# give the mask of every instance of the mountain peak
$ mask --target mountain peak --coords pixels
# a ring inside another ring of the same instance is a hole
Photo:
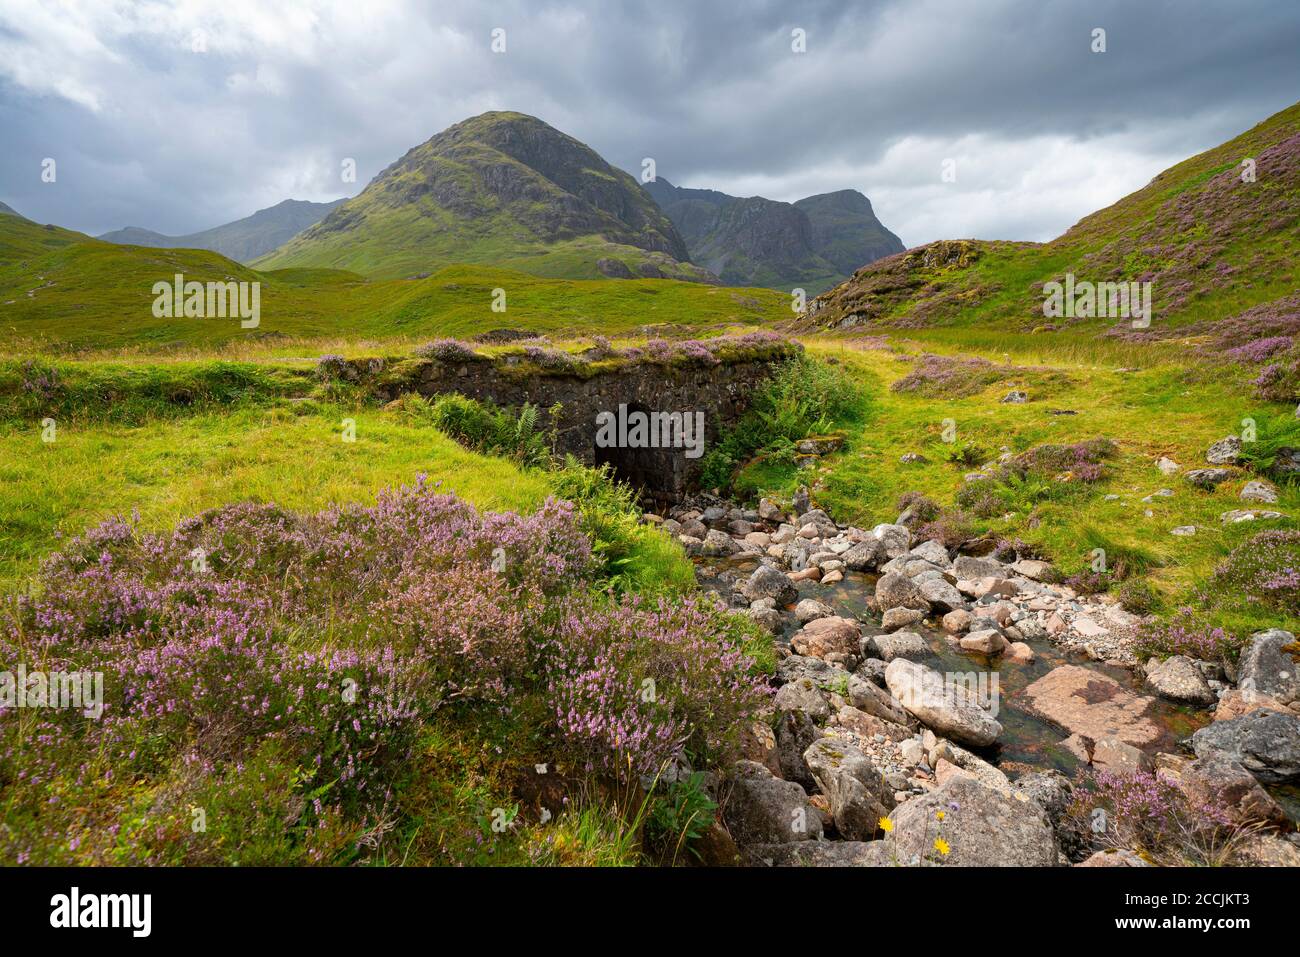
[[[426,272],[450,263],[490,263],[542,274],[583,278],[634,273],[706,280],[712,278],[688,263],[687,247],[673,224],[630,175],[615,168],[582,142],[533,116],[511,111],[491,111],[460,121],[413,148],[375,177],[365,190],[263,261],[270,266],[309,265],[348,268],[378,277],[401,277]]]

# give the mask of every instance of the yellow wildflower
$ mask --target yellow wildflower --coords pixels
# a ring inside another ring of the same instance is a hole
[[[891,819],[887,817],[881,817],[879,820],[879,825],[880,829],[887,833],[893,832],[893,823]]]
[[[936,838],[934,845],[935,849],[939,851],[941,855],[947,855],[950,851],[950,847],[948,843],[941,838]]]
[[[941,821],[945,819],[945,812],[942,810],[937,810],[936,813],[937,819]]]

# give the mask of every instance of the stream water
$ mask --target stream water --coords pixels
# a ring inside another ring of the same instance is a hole
[[[1056,726],[1020,708],[1016,693],[1054,668],[1069,663],[1106,674],[1127,689],[1147,696],[1133,670],[1068,653],[1049,640],[1028,642],[1036,656],[1029,664],[988,657],[962,649],[941,631],[918,625],[907,628],[928,638],[933,657],[920,662],[941,672],[995,671],[998,675],[998,709],[995,717],[1005,728],[998,743],[980,754],[1009,773],[1054,768],[1072,775],[1081,762],[1060,744],[1067,735]],[[798,582],[799,598],[814,598],[832,607],[836,613],[879,628],[880,617],[868,607],[867,599],[874,594],[876,575],[848,572],[842,582],[826,585],[815,582]],[[1211,712],[1180,706],[1156,697],[1148,715],[1167,732],[1164,749],[1174,751],[1177,743],[1211,721]],[[728,598],[734,581],[743,580],[758,566],[758,560],[751,556],[716,559],[696,559],[702,585]],[[790,614],[785,632],[777,639],[787,643],[800,626]],[[1293,789],[1289,799],[1294,802],[1288,813],[1300,813],[1300,789]],[[1289,797],[1283,793],[1277,796],[1281,802]]]

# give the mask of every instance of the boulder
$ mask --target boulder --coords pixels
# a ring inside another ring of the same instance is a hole
[[[846,697],[850,705],[873,716],[902,725],[911,723],[908,712],[889,692],[873,683],[851,674],[848,683]],[[886,667],[886,679],[888,671],[892,664]],[[897,658],[895,663],[906,660]]]
[[[1233,719],[1257,710],[1287,711],[1286,706],[1276,699],[1248,688],[1244,690],[1240,689],[1229,689],[1220,698],[1214,714],[1214,721],[1224,721]]]
[[[1233,478],[1236,473],[1232,469],[1222,468],[1201,468],[1188,471],[1184,476],[1185,480],[1194,486],[1205,489],[1212,489]]]
[[[740,589],[742,593],[750,602],[764,598],[771,598],[780,606],[787,606],[798,599],[798,590],[785,573],[769,565],[759,565]]]
[[[998,629],[986,628],[971,632],[961,638],[959,643],[961,648],[989,656],[994,656],[1000,654],[1007,648],[1009,643]]]
[[[804,759],[821,791],[829,799],[831,814],[839,835],[849,840],[869,840],[877,833],[879,821],[894,807],[893,792],[885,782],[881,773],[863,752],[846,741],[832,737],[824,737],[813,743],[804,754]]]
[[[1219,753],[1211,753],[1184,764],[1176,780],[1179,787],[1195,805],[1211,805],[1225,808],[1235,824],[1245,825],[1259,822],[1284,826],[1287,822],[1287,814],[1259,783],[1257,779],[1238,762]]]
[[[799,601],[794,610],[795,617],[803,625],[815,620],[833,616],[835,611],[827,604],[814,599],[808,598]]]
[[[775,731],[776,747],[776,760],[780,775],[784,779],[796,782],[806,788],[814,788],[814,780],[803,758],[804,751],[823,734],[809,714],[800,710],[780,713]]]
[[[876,635],[867,638],[865,644],[868,650],[875,656],[889,662],[897,658],[917,659],[933,654],[929,644],[923,636],[915,632],[899,631],[899,632]]]
[[[840,559],[845,563],[845,567],[851,571],[862,572],[871,571],[879,567],[881,563],[887,560],[886,548],[885,543],[878,539],[872,538],[854,544],[846,551],[840,554]]]
[[[929,727],[957,741],[979,747],[994,743],[1003,728],[963,687],[946,681],[940,673],[909,660],[897,658],[886,668],[886,683],[890,691],[904,709]]]
[[[1006,566],[991,560],[978,558],[966,555],[959,555],[953,563],[953,574],[959,579],[971,581],[977,581],[987,578],[999,579],[1005,577],[1007,570]]]
[[[1264,784],[1280,784],[1300,778],[1300,717],[1293,714],[1264,710],[1257,710],[1238,718],[1215,722],[1195,732],[1191,743],[1199,758],[1217,755],[1236,761]]]
[[[881,623],[881,628],[887,632],[896,631],[922,621],[925,617],[925,612],[919,610],[906,608],[893,608],[885,611],[882,616]]]
[[[904,726],[868,713],[850,705],[844,705],[839,710],[834,719],[835,724],[865,739],[870,739],[878,734],[889,740],[897,743],[910,739],[912,735],[911,731]]]
[[[776,779],[766,767],[755,762],[742,760],[735,763],[731,790],[723,806],[723,819],[733,838],[740,844],[779,844],[820,839],[823,831],[820,815],[808,802],[806,793],[797,783]]]
[[[965,631],[970,627],[972,620],[971,612],[961,609],[957,609],[943,616],[942,623],[945,631],[953,634],[957,634]]]
[[[891,862],[882,853],[882,841],[863,842],[855,841],[806,841],[797,843],[752,845],[744,849],[742,858],[747,867],[856,867],[869,866],[880,867],[889,866]]]
[[[918,558],[929,562],[941,568],[950,568],[952,563],[949,558],[947,549],[938,541],[928,540],[912,549],[911,554]]]
[[[1239,687],[1242,691],[1266,695],[1285,706],[1300,700],[1300,643],[1292,633],[1281,629],[1270,629],[1252,635],[1251,643],[1241,657],[1239,667]]]
[[[910,578],[898,573],[886,573],[877,580],[875,592],[878,607],[882,609],[907,608],[928,612],[931,606],[929,600],[924,597],[919,588]]]
[[[791,648],[800,655],[823,658],[834,653],[847,656],[858,654],[861,632],[859,624],[851,619],[835,616],[829,616],[810,621],[791,638]]]
[[[789,712],[804,712],[816,721],[824,721],[830,716],[831,710],[826,698],[812,678],[802,677],[782,685],[777,691],[773,699],[773,705],[778,711]]]
[[[1096,852],[1076,866],[1081,867],[1148,867],[1153,866],[1131,850],[1108,848]]]
[[[1109,676],[1078,665],[1065,665],[1057,667],[1022,690],[1017,696],[1027,709],[1063,728],[1068,733],[1081,735],[1096,740],[1113,737],[1139,748],[1147,749],[1166,741],[1169,735],[1152,717],[1156,699],[1131,693]]]
[[[1177,655],[1147,667],[1146,683],[1161,697],[1179,703],[1203,707],[1213,706],[1218,700],[1202,672],[1191,659],[1185,656]]]
[[[883,544],[886,557],[890,559],[896,558],[905,554],[910,550],[911,536],[910,530],[906,526],[894,524],[881,524],[874,527],[870,535]]]
[[[928,862],[950,866],[1008,866],[1015,867],[1052,866],[1058,863],[1057,842],[1045,812],[1033,801],[1003,794],[966,775],[954,775],[938,789],[905,802],[892,814],[892,832],[881,842],[901,865]],[[936,834],[948,845],[947,855],[935,848]]]
[[[1235,435],[1229,435],[1210,446],[1206,454],[1206,461],[1213,465],[1227,465],[1235,463],[1240,457],[1242,449],[1241,439]]]
[[[725,557],[734,554],[740,550],[740,546],[723,531],[715,530],[709,530],[703,540],[701,547],[701,554],[707,557]]]
[[[1240,493],[1241,500],[1270,504],[1276,503],[1278,499],[1278,494],[1275,488],[1269,483],[1257,480],[1253,480],[1246,483]]]
[[[921,595],[935,612],[944,613],[964,608],[966,603],[959,591],[941,576],[922,579],[916,579],[916,585]]]

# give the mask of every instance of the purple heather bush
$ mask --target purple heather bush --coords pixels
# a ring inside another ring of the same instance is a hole
[[[917,394],[923,396],[957,398],[975,395],[989,385],[1002,379],[1007,372],[987,360],[976,357],[953,357],[926,353],[916,359],[914,367],[907,375],[893,383],[891,391]]]
[[[1164,657],[1181,655],[1200,660],[1212,661],[1234,657],[1240,651],[1240,643],[1236,641],[1222,628],[1207,624],[1192,607],[1182,607],[1167,621],[1153,621],[1142,626],[1136,636],[1135,649],[1142,657]]]
[[[472,346],[455,339],[444,338],[416,347],[413,351],[415,355],[424,358],[429,358],[448,363],[482,361],[486,358],[475,351]]]
[[[1235,548],[1218,566],[1209,584],[1210,591],[1222,601],[1255,603],[1294,616],[1300,615],[1300,530],[1268,530],[1256,534]]]
[[[1218,802],[1192,801],[1172,782],[1156,774],[1140,771],[1123,774],[1095,768],[1077,790],[1067,813],[1079,823],[1081,832],[1093,833],[1095,841],[1104,847],[1126,848],[1160,864],[1205,864],[1222,862],[1216,857],[1240,828],[1233,823],[1229,809]],[[1098,811],[1105,826],[1101,830],[1093,827]]]
[[[503,721],[522,713],[554,716],[532,731],[557,758],[604,772],[653,769],[689,748],[697,755],[725,755],[734,729],[757,715],[766,691],[728,635],[720,609],[690,602],[650,608],[597,591],[599,563],[572,504],[550,500],[532,515],[484,514],[420,479],[416,485],[383,492],[375,504],[301,515],[269,505],[237,504],[205,512],[162,534],[142,532],[133,521],[111,519],[91,529],[45,560],[33,593],[15,598],[0,622],[0,659],[8,669],[103,672],[105,709],[98,720],[68,709],[0,709],[0,789],[8,800],[0,829],[0,859],[35,863],[204,861],[214,843],[193,840],[177,816],[262,782],[278,781],[272,818],[247,816],[246,831],[228,838],[232,847],[274,847],[281,862],[289,845],[306,860],[326,859],[383,832],[424,720],[441,711],[466,722]],[[641,696],[648,677],[658,690],[651,702]],[[226,862],[261,860],[252,850]],[[154,835],[117,843],[124,833]]]

